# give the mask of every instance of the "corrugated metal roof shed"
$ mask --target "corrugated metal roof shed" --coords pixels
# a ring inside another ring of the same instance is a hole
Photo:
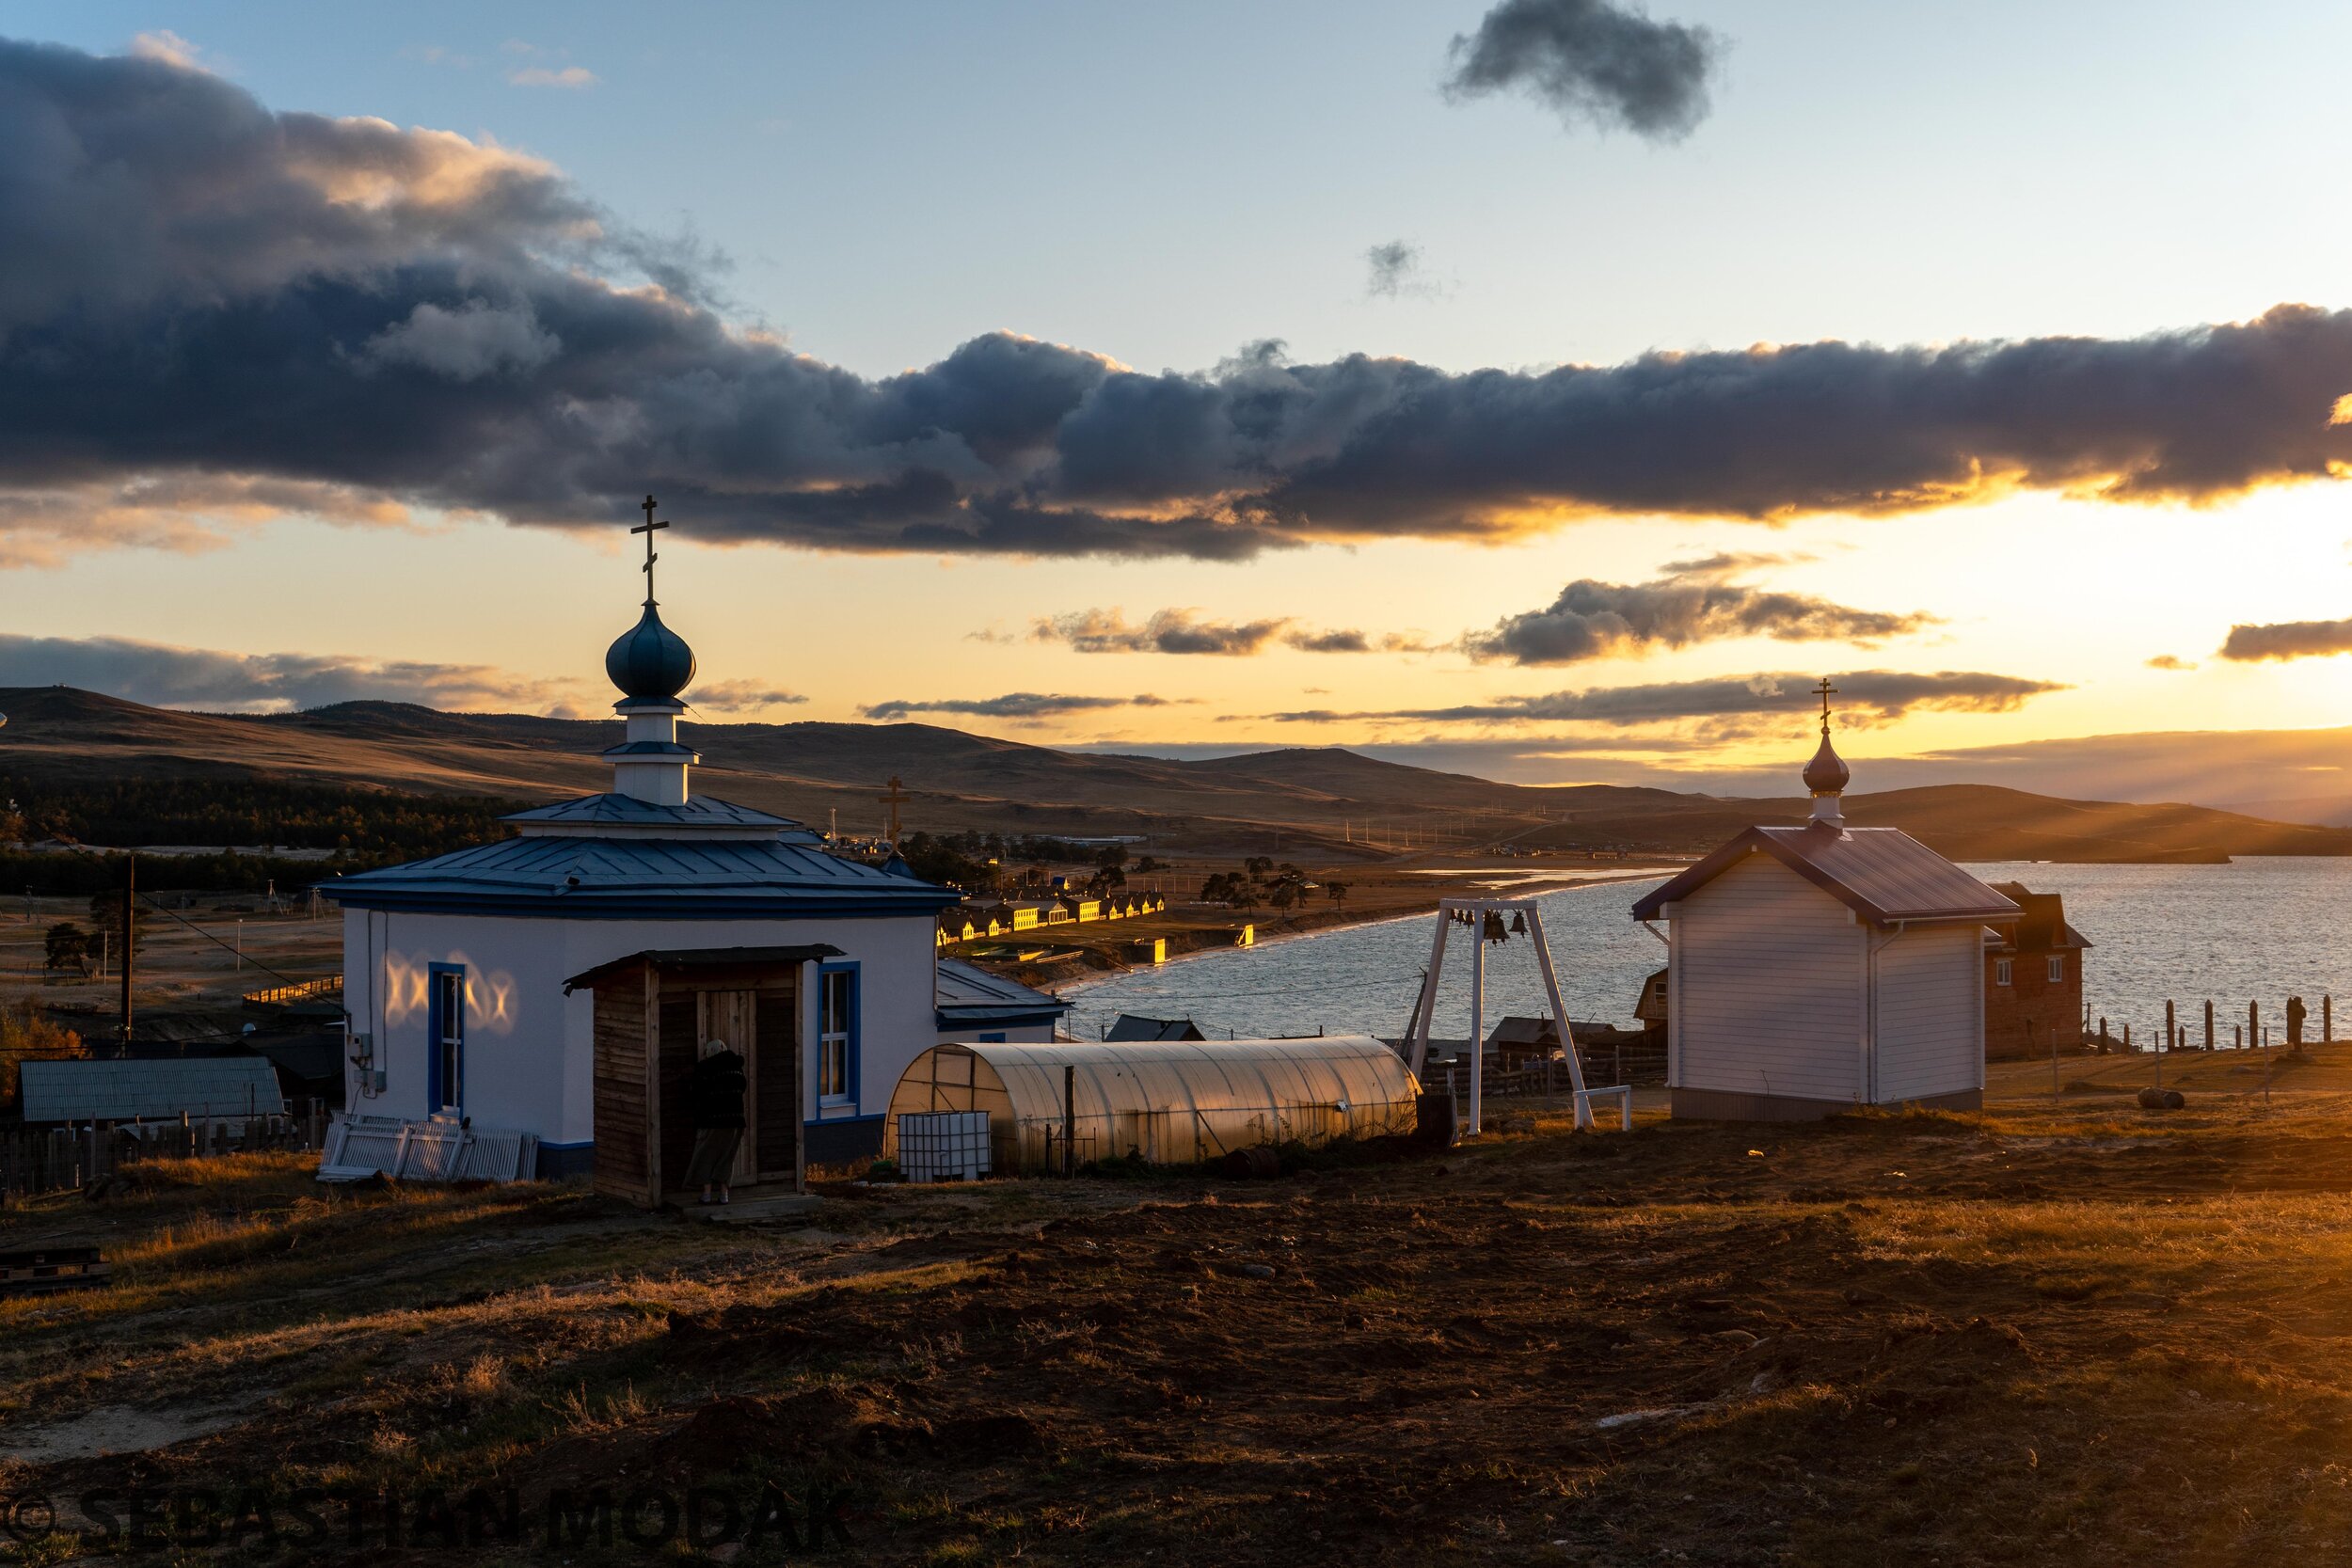
[[[1666,904],[1689,895],[1752,852],[1767,853],[1873,922],[1968,920],[2000,923],[2013,922],[2021,912],[2016,903],[1932,849],[1895,828],[1838,828],[1817,822],[1801,827],[1761,826],[1747,829],[1711,854],[1645,895],[1633,908],[1634,919],[1657,919]]]
[[[1104,1036],[1104,1041],[1121,1043],[1177,1041],[1195,1041],[1204,1039],[1204,1035],[1191,1019],[1168,1020],[1121,1013]]]
[[[174,1120],[183,1113],[195,1119],[283,1114],[285,1107],[273,1063],[262,1057],[246,1057],[27,1061],[21,1068],[22,1111],[26,1122]]]

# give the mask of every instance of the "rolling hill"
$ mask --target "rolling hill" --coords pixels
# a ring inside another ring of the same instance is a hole
[[[1339,748],[1290,748],[1201,761],[1062,751],[927,724],[684,724],[682,734],[710,760],[697,771],[697,790],[823,826],[837,812],[843,832],[874,832],[882,816],[875,796],[892,775],[905,780],[909,829],[1004,831],[1082,836],[1141,833],[1162,847],[1224,851],[1264,849],[1278,832],[1295,849],[1343,853],[1367,839],[1463,847],[1511,840],[1529,847],[1704,850],[1749,823],[1802,819],[1803,799],[1731,799],[1623,785],[1528,787],[1377,760]],[[283,715],[219,715],[153,708],[72,688],[0,689],[0,775],[49,780],[256,775],[412,793],[491,795],[535,801],[603,788],[610,775],[595,753],[619,737],[618,721],[450,713],[404,705],[361,702]],[[1945,852],[1963,859],[2193,860],[2233,854],[2352,854],[2352,830],[2279,822],[2191,805],[2070,800],[1985,784],[1952,784],[1850,796],[1847,815],[1857,823],[1902,826]]]

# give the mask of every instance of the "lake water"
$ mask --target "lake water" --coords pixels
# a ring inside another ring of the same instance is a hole
[[[2344,994],[2352,1008],[2352,858],[2246,857],[2228,866],[2077,865],[2017,862],[1971,863],[1978,877],[2064,895],[2069,921],[2094,943],[2085,967],[2085,998],[2119,1036],[2129,1022],[2136,1040],[2160,1036],[2167,997],[2201,1030],[2202,1000],[2214,1000],[2221,1039],[2253,999],[2282,1038],[2285,998],[2303,995],[2316,1033],[2321,994]],[[1330,1033],[1403,1034],[1429,955],[1435,916],[1419,916],[1280,940],[1256,948],[1216,951],[1066,990],[1072,1034],[1091,1039],[1120,1012],[1195,1019],[1212,1037]],[[1663,946],[1628,915],[1631,903],[1659,879],[1558,891],[1539,899],[1570,1016],[1630,1026],[1642,979],[1662,962]],[[1487,951],[1487,1018],[1545,1011],[1530,942],[1518,938]],[[1460,1039],[1469,1034],[1469,931],[1458,927],[1449,943],[1445,982],[1432,1035]],[[2352,1011],[2338,1019],[2339,1033],[2352,1033]]]

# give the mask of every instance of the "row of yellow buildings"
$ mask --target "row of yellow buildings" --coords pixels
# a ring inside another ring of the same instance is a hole
[[[1128,918],[1166,911],[1167,895],[1152,892],[1110,894],[1096,897],[1071,893],[1040,899],[1019,899],[986,905],[967,905],[943,911],[938,918],[938,943],[943,945],[1065,925]]]

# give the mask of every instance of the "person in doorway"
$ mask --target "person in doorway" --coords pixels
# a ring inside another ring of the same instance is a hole
[[[729,1203],[732,1171],[744,1136],[747,1081],[744,1058],[723,1041],[713,1038],[705,1042],[687,1086],[690,1118],[695,1136],[687,1174],[687,1184],[702,1186],[702,1204]]]

